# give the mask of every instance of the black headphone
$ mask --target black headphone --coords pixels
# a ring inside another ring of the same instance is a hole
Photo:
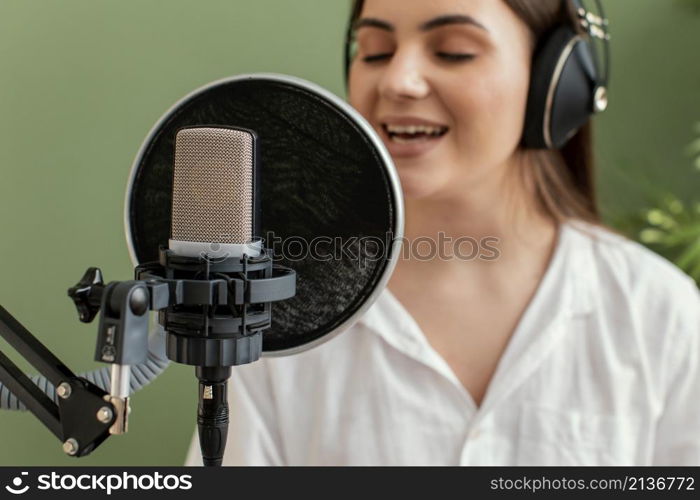
[[[595,0],[599,11],[597,15],[586,9],[581,0],[565,0],[570,21],[556,26],[551,32],[542,39],[533,56],[530,87],[522,143],[526,149],[561,149],[595,113],[603,112],[608,106],[607,90],[609,79],[609,40],[608,23],[600,0]],[[354,27],[351,22],[348,27],[345,48],[345,77],[347,83],[352,60],[351,47],[354,38]],[[594,44],[595,39],[603,42],[604,62],[601,66]],[[350,20],[359,16],[358,2]]]

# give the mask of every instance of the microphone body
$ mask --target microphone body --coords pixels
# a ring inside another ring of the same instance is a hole
[[[260,258],[263,249],[260,234],[260,183],[258,139],[253,131],[241,129],[216,127],[183,128],[176,134],[173,185],[172,221],[169,245],[173,258],[196,259],[189,270],[165,265],[184,278],[210,280],[217,264],[228,261],[242,263],[245,275],[248,258]],[[224,321],[214,327],[219,317],[232,315],[225,307],[197,304],[192,306],[175,308],[164,326],[172,333],[168,337],[168,352],[171,359],[195,365],[199,386],[197,420],[201,451],[205,467],[222,465],[227,436],[229,413],[226,393],[232,365],[256,361],[262,352],[262,339],[260,331],[247,332],[245,304],[242,311],[242,322],[235,324]],[[177,313],[188,315],[196,321],[178,324]],[[229,277],[235,273],[223,273]]]
[[[227,383],[233,366],[255,362],[262,356],[262,332],[271,326],[272,302],[289,299],[296,294],[296,274],[292,269],[274,265],[272,251],[265,249],[261,238],[259,145],[256,133],[246,129],[201,126],[181,129],[176,134],[174,168],[171,236],[167,248],[160,247],[159,261],[140,265],[136,271],[137,278],[151,284],[157,296],[149,306],[159,312],[159,322],[166,331],[166,355],[174,362],[194,366],[199,383],[198,428],[204,465],[215,466],[222,464],[228,428]]]

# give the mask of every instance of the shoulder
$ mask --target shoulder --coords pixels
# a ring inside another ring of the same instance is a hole
[[[572,231],[577,244],[574,250],[584,254],[587,259],[582,263],[580,272],[593,286],[595,293],[617,306],[626,306],[641,318],[649,318],[672,321],[681,321],[691,324],[694,329],[700,329],[700,293],[695,282],[672,263],[642,245],[606,228],[581,222],[571,222],[567,224]]]

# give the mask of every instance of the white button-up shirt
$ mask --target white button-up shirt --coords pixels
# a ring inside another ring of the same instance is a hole
[[[231,419],[224,465],[254,464],[297,465],[595,465],[700,464],[700,295],[694,282],[663,259],[635,243],[600,229],[578,223],[563,224],[554,254],[537,291],[519,323],[499,363],[481,406],[477,406],[443,358],[432,348],[416,322],[387,289],[359,322],[337,337],[313,350],[285,358],[269,358],[235,369],[228,388]],[[187,465],[201,465],[196,432],[186,460]]]

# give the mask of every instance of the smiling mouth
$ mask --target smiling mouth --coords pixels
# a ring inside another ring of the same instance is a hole
[[[449,131],[449,127],[439,126],[415,125],[398,125],[382,124],[383,129],[391,141],[402,144],[420,142],[437,139],[443,136]]]

